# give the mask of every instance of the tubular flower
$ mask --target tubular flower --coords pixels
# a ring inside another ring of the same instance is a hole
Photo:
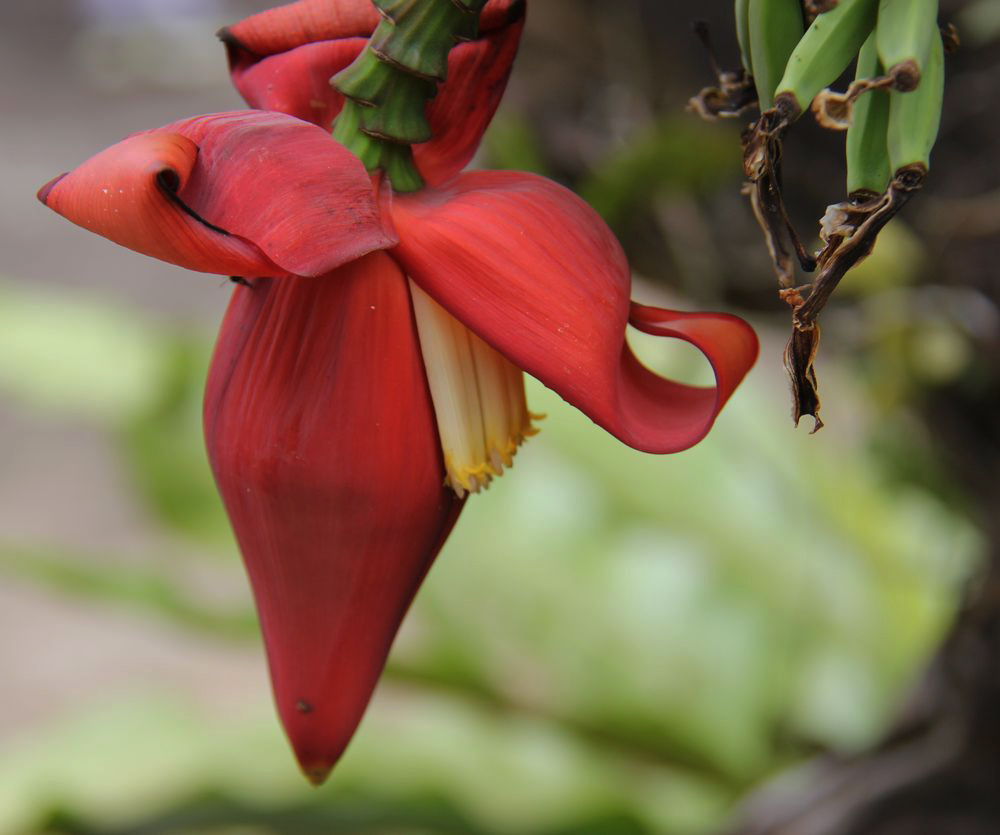
[[[685,449],[700,440],[756,358],[757,340],[747,323],[727,314],[670,312],[629,302],[630,271],[622,248],[598,215],[572,192],[539,176],[512,172],[459,172],[473,153],[506,82],[523,19],[523,3],[491,2],[482,13],[482,37],[451,50],[449,78],[427,109],[442,120],[434,139],[414,149],[427,189],[397,195],[327,132],[341,104],[326,79],[356,56],[377,21],[368,3],[305,0],[248,19],[224,31],[235,83],[252,105],[289,111],[250,110],[196,117],[129,137],[40,189],[40,200],[75,223],[137,251],[193,270],[241,277],[221,327],[205,391],[204,430],[211,464],[244,559],[258,608],[277,708],[297,758],[309,779],[320,783],[343,752],[364,712],[402,618],[466,500],[511,465],[516,448],[534,430],[525,399],[523,371],[532,374],[627,445],[659,454]],[[647,333],[687,341],[703,352],[715,372],[715,387],[692,387],[661,378],[639,364],[624,339],[628,323]]]

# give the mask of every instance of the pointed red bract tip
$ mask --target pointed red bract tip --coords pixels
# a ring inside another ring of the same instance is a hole
[[[369,177],[361,161],[319,128],[283,114],[249,110],[194,117],[129,137],[88,160],[68,174],[44,186],[39,197],[50,208],[80,226],[138,252],[196,271],[252,277],[289,274],[317,276],[370,252],[391,246],[396,240],[382,226]]]
[[[319,278],[262,279],[236,289],[220,333],[206,387],[204,413],[206,443],[215,477],[244,559],[258,609],[277,710],[300,767],[310,781],[319,783],[347,747],[376,685],[394,637],[412,599],[463,505],[444,485],[443,460],[412,313],[407,280],[390,256],[377,252]]]
[[[271,275],[279,269],[258,247],[244,239],[230,234],[215,218],[206,218],[178,195],[190,181],[198,163],[199,148],[192,140],[176,132],[160,131],[132,136],[99,153],[69,173],[43,187],[43,201],[46,206],[76,224],[130,249],[192,270],[230,275]]]
[[[36,195],[37,199],[44,205],[48,206],[47,202],[49,195],[52,190],[61,180],[67,176],[67,172],[57,176],[42,186],[38,191]]]

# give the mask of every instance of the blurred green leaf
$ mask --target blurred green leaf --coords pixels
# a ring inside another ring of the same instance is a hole
[[[871,255],[852,268],[838,287],[838,291],[843,295],[867,296],[894,287],[916,283],[928,261],[927,253],[921,239],[901,220],[897,218],[880,232]]]
[[[738,143],[730,131],[722,129],[716,124],[708,125],[688,115],[664,117],[642,135],[631,138],[629,143],[597,165],[579,187],[579,194],[598,211],[609,225],[616,227],[622,223],[626,214],[648,204],[653,197],[664,192],[682,192],[688,194],[703,194],[725,183],[731,183],[739,168]]]
[[[639,833],[694,834],[720,823],[728,798],[713,787],[666,768],[627,760],[583,743],[563,731],[527,717],[500,715],[455,697],[390,686],[380,688],[360,732],[327,787],[317,794],[297,772],[265,697],[222,716],[209,716],[195,705],[150,694],[103,703],[59,722],[44,735],[0,751],[0,831],[27,835],[34,832],[148,833],[315,832],[436,832],[557,835]]]
[[[489,168],[526,171],[545,175],[547,169],[538,138],[529,120],[523,116],[506,110],[501,110],[491,124],[484,137],[483,145]]]
[[[116,425],[149,407],[161,390],[168,370],[166,355],[167,338],[163,329],[121,307],[69,291],[30,289],[19,283],[0,280],[0,390],[34,408]]]
[[[227,638],[256,639],[259,633],[255,616],[249,605],[244,609],[219,611],[208,604],[199,602],[179,580],[167,574],[166,567],[170,563],[164,557],[162,570],[125,565],[122,561],[112,562],[98,555],[72,554],[52,548],[24,547],[18,548],[0,544],[0,572],[41,584],[59,593],[104,604],[110,604]]]
[[[395,653],[396,662],[497,694],[528,711],[558,716],[581,729],[600,729],[620,743],[740,785],[762,776],[780,759],[818,742],[847,750],[872,739],[912,674],[947,626],[959,587],[980,547],[970,527],[924,495],[883,492],[861,450],[827,435],[825,445],[780,429],[787,421],[781,396],[769,402],[747,389],[740,393],[706,443],[680,455],[661,458],[628,451],[537,385],[530,390],[531,408],[549,413],[541,434],[522,450],[513,472],[493,486],[487,500],[471,501],[414,609],[415,625]],[[848,707],[832,715],[821,700],[851,696]],[[839,686],[818,693],[815,676]],[[790,748],[775,747],[775,739],[792,740]]]
[[[179,532],[212,544],[232,546],[233,538],[208,463],[201,431],[201,413],[202,395],[211,349],[205,340],[185,338],[178,334],[164,348],[164,361],[167,371],[155,396],[144,410],[135,414],[124,429],[122,439],[133,474],[149,505],[167,525]]]

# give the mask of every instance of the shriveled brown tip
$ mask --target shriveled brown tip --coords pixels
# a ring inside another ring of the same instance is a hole
[[[706,87],[688,101],[687,109],[699,115],[703,119],[711,121],[717,118],[737,117],[750,108],[757,106],[756,90],[752,78],[742,68],[734,72],[721,72],[718,77],[719,87]]]
[[[957,29],[954,24],[950,22],[939,26],[945,52],[949,54],[956,52],[960,48],[961,42]]]
[[[862,188],[851,192],[848,196],[848,201],[853,205],[859,206],[881,198],[881,194],[869,189]]]
[[[807,415],[814,418],[814,426],[809,434],[814,434],[824,425],[819,416],[820,400],[814,363],[820,340],[820,329],[818,324],[814,323],[809,328],[793,327],[791,336],[786,346],[783,359],[792,392],[792,416],[794,424],[797,428],[802,417]]]
[[[777,95],[774,100],[773,109],[776,113],[778,121],[786,124],[790,124],[799,118],[802,113],[802,107],[793,93],[786,91]]]
[[[37,193],[37,198],[43,205],[47,205],[47,199],[50,193],[57,183],[67,176],[68,172],[59,175],[42,186]]]
[[[921,188],[928,173],[928,167],[922,162],[916,162],[899,168],[894,174],[892,183],[892,187],[903,192],[908,192],[915,191]]]
[[[688,111],[693,112],[701,118],[707,121],[715,121],[726,105],[726,98],[720,89],[712,87],[705,87],[697,95],[690,98],[686,107]]]
[[[826,129],[841,131],[849,129],[852,119],[853,103],[848,96],[825,88],[814,98],[811,108],[818,123]]]
[[[916,89],[919,85],[921,77],[920,69],[916,62],[911,59],[907,60],[895,65],[890,69],[889,74],[893,81],[894,89],[900,92],[910,92]]]

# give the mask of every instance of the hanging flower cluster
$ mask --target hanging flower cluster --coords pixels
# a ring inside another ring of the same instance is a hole
[[[39,199],[64,217],[129,248],[193,270],[239,277],[215,348],[205,394],[204,429],[211,465],[247,567],[261,621],[277,708],[297,758],[309,779],[320,783],[343,752],[364,712],[404,613],[467,500],[510,466],[519,443],[535,432],[525,398],[523,372],[529,372],[627,445],[659,454],[685,449],[702,439],[757,355],[757,341],[748,324],[730,315],[676,312],[630,303],[630,271],[621,247],[597,214],[574,194],[545,178],[520,172],[463,172],[502,96],[523,25],[524,2],[490,0],[480,16],[479,35],[450,50],[447,79],[425,108],[434,138],[412,148],[425,189],[400,195],[328,133],[345,100],[328,81],[358,57],[380,18],[368,0],[300,0],[223,29],[234,84],[254,110],[199,116],[129,137],[40,189]],[[661,378],[639,363],[625,341],[626,323],[650,334],[688,341],[702,351],[715,371],[715,387],[692,387]]]

